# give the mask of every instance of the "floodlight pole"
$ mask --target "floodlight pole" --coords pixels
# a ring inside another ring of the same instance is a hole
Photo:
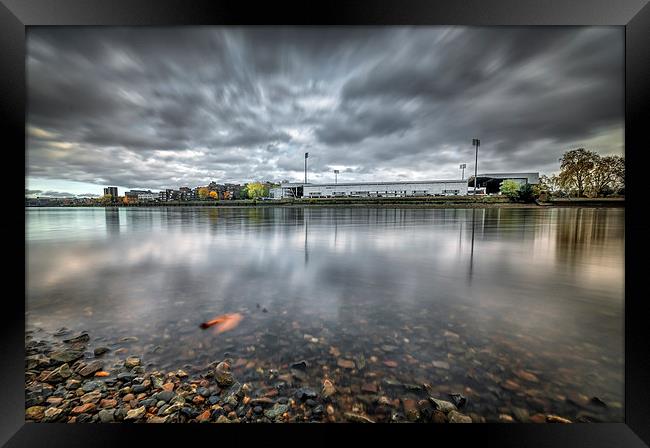
[[[304,175],[304,182],[306,185],[307,181],[307,166],[308,152],[306,152],[305,155],[305,159],[304,164],[305,162]]]
[[[475,175],[474,186],[474,190],[473,194],[476,195],[477,185],[477,176],[478,156],[478,149],[480,145],[480,139],[473,139],[473,146],[474,144],[476,149],[475,162]]]

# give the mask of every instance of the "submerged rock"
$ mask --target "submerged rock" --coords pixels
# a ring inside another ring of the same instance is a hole
[[[279,403],[274,405],[271,409],[265,411],[264,414],[269,419],[273,420],[280,416],[289,410],[289,406],[285,404],[279,404]]]
[[[448,413],[447,417],[450,423],[472,423],[472,419],[470,417],[459,412],[454,410],[453,410]]]
[[[218,385],[222,387],[226,387],[231,386],[234,382],[234,377],[230,370],[230,364],[225,361],[221,361],[215,368],[214,377]]]

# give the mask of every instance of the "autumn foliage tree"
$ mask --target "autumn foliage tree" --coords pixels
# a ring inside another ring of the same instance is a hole
[[[209,193],[209,197],[212,199],[218,199],[218,193],[215,191],[210,191]]]
[[[208,188],[204,187],[202,187],[198,189],[198,193],[199,199],[201,199],[203,200],[208,198],[210,192],[209,192]]]
[[[569,192],[573,191],[578,197],[591,196],[603,196],[624,189],[625,165],[624,158],[620,156],[601,156],[594,152],[579,148],[579,149],[567,151],[560,160],[561,164],[561,170],[557,178],[560,187]]]
[[[255,182],[247,184],[247,189],[249,199],[255,199],[268,196],[269,192],[267,186],[259,182]]]
[[[560,160],[561,164],[559,177],[562,187],[569,190],[576,190],[577,196],[581,197],[585,195],[585,190],[589,185],[590,175],[595,165],[597,154],[582,148],[567,151]]]

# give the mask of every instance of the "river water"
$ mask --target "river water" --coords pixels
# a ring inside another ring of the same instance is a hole
[[[450,393],[462,393],[468,400],[466,409],[496,422],[502,413],[525,420],[527,415],[550,413],[595,421],[623,421],[624,209],[580,208],[400,209],[332,208],[157,208],[26,208],[27,329],[31,337],[44,337],[64,327],[74,332],[89,331],[92,345],[110,347],[106,360],[118,362],[128,355],[141,356],[149,369],[182,369],[198,375],[212,362],[227,356],[235,360],[234,373],[244,381],[272,383],[300,359],[308,363],[302,382],[319,390],[324,377],[333,379],[343,397],[341,406],[352,406],[378,394],[399,398],[418,391],[407,386],[426,384],[429,392],[443,397]],[[198,325],[226,312],[244,316],[238,326],[221,334]]]

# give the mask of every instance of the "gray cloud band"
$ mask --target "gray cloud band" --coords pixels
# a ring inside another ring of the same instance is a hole
[[[310,180],[328,180],[336,166],[348,181],[405,177],[458,177],[458,163],[473,161],[472,137],[481,137],[481,170],[557,170],[557,160],[569,146],[584,144],[601,153],[623,153],[623,31],[619,28],[548,27],[447,28],[435,27],[335,28],[36,28],[28,30],[28,175],[34,177],[151,188],[201,184],[213,180],[228,182],[301,179],[303,151],[310,151]]]

